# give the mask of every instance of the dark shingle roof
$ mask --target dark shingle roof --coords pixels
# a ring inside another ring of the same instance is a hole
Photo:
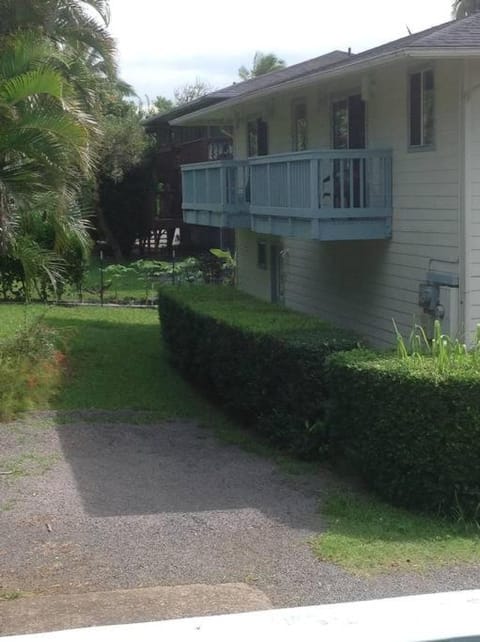
[[[480,47],[480,12],[472,16],[448,22],[376,47],[360,53],[351,57],[355,62],[406,50],[424,48],[444,48],[467,49]]]
[[[150,118],[143,122],[145,126],[152,126],[167,122],[181,116],[231,98],[236,98],[245,94],[283,83],[322,69],[350,58],[348,53],[336,50],[322,56],[262,75],[258,77],[237,83],[212,92],[187,104],[156,116]]]
[[[236,97],[247,93],[286,82],[319,70],[350,58],[347,52],[336,50],[327,54],[281,69],[241,82],[233,84],[214,93],[230,98]]]

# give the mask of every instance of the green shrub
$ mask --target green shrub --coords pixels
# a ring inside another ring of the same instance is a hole
[[[36,320],[32,323],[27,324],[15,334],[0,341],[0,420],[8,419],[19,412],[44,405],[59,383],[63,360],[63,354],[57,350],[58,337],[55,331]]]
[[[0,255],[0,287],[2,296],[4,300],[12,299],[15,300],[23,300],[25,295],[24,284],[24,272],[21,264],[19,260],[7,255]]]
[[[327,363],[330,400],[328,426],[336,447],[354,466],[378,494],[396,504],[416,509],[471,517],[476,516],[480,503],[480,362],[477,353],[459,355],[451,350],[448,369],[443,360],[434,356],[382,355],[360,350],[350,352],[331,356]]]
[[[335,351],[351,349],[357,345],[356,338],[316,318],[296,313],[256,299],[229,287],[184,286],[162,288],[159,297],[159,308],[163,333],[173,364],[191,381],[222,403],[228,411],[261,432],[275,443],[305,457],[317,457],[326,443],[322,420],[325,410],[326,392],[324,374],[325,357]]]

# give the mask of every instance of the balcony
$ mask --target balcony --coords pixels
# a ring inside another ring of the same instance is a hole
[[[248,205],[245,201],[245,187],[248,181],[248,170],[246,161],[225,160],[198,163],[182,166],[182,205],[184,222],[191,224],[231,228],[250,228],[250,218]]]
[[[182,166],[184,221],[205,225],[246,228],[259,233],[306,239],[330,240],[381,239],[389,238],[391,234],[392,200],[392,168],[391,151],[373,150],[329,150],[300,152],[252,158],[247,161],[223,161]]]

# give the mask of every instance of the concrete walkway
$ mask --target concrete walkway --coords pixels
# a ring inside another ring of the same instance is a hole
[[[329,479],[320,475],[308,479],[285,477],[271,462],[218,442],[207,430],[190,423],[141,424],[141,417],[130,416],[128,423],[113,414],[78,416],[66,422],[46,413],[0,429],[0,473],[0,492],[0,595],[19,598],[0,601],[0,634],[8,634],[75,626],[241,611],[269,606],[284,607],[479,587],[478,569],[447,569],[424,576],[394,574],[370,579],[353,576],[331,564],[321,563],[312,554],[307,540],[324,528],[316,507]]]

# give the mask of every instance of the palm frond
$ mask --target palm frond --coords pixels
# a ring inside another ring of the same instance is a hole
[[[55,98],[61,99],[63,94],[64,80],[54,69],[44,68],[26,72],[4,81],[0,81],[0,103],[13,105],[39,94],[45,94]]]

